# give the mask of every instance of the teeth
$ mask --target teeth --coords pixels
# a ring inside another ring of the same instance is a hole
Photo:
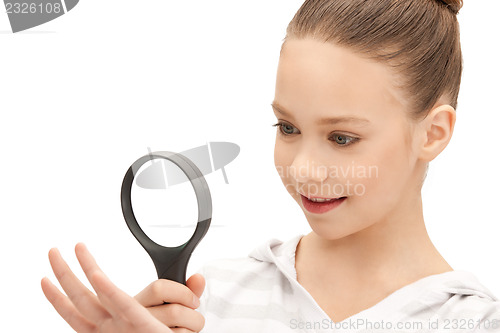
[[[314,202],[322,202],[336,200],[334,199],[330,199],[314,198],[313,198],[308,199]]]

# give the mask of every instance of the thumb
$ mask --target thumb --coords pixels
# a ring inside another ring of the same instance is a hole
[[[201,297],[205,287],[205,280],[204,278],[201,274],[197,273],[193,275],[186,281],[186,285],[197,297]]]

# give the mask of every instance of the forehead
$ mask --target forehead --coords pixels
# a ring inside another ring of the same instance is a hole
[[[293,39],[287,41],[283,47],[279,62],[277,75],[275,100],[286,106],[293,106],[293,110],[318,110],[324,113],[330,113],[334,111],[338,113],[349,113],[355,115],[371,115],[372,117],[385,116],[397,109],[401,109],[404,105],[404,99],[396,85],[396,78],[388,66],[363,57],[347,49],[332,43],[326,43],[311,39]]]

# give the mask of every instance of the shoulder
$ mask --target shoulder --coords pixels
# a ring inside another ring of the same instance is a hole
[[[472,332],[500,332],[500,301],[489,289],[482,285],[473,273],[462,270],[458,270],[436,275],[422,280],[415,291],[417,295],[406,303],[402,310],[408,316],[414,318],[427,318],[430,328],[439,328],[438,332],[444,331],[457,332],[463,331]]]
[[[450,294],[450,298],[443,305],[438,312],[441,323],[444,328],[450,327],[463,327],[468,328],[470,332],[500,332],[500,301],[494,297],[486,294],[461,292]]]
[[[233,301],[240,297],[242,301],[248,301],[249,294],[269,292],[276,287],[283,287],[284,282],[283,277],[278,268],[274,262],[262,261],[252,257],[244,257],[240,258],[235,258],[219,259],[208,262],[198,272],[203,275],[206,281],[206,289],[209,296],[230,297]]]
[[[201,303],[199,311],[205,318],[205,327],[202,332],[207,333],[235,332],[235,327],[240,333],[249,332],[290,332],[289,323],[291,318],[296,318],[298,307],[290,280],[283,272],[284,266],[289,267],[289,259],[282,262],[282,258],[289,258],[288,251],[276,251],[280,246],[280,241],[270,240],[253,250],[247,257],[220,259],[207,262],[198,272],[204,276],[206,283],[205,289],[200,299]]]
[[[221,277],[219,273],[230,273],[234,274],[245,273],[251,273],[257,271],[261,272],[265,272],[274,265],[272,263],[268,262],[261,261],[249,256],[245,257],[233,258],[224,258],[212,260],[204,264],[200,270],[205,272],[210,278],[214,278]]]
[[[209,262],[199,271],[205,278],[206,284],[205,289],[200,300],[200,306],[197,310],[205,317],[205,326],[202,333],[223,332],[232,332],[236,330],[241,333],[260,332],[283,332],[288,331],[288,320],[296,315],[288,309],[283,296],[291,296],[291,289],[288,282],[282,276],[273,263],[260,261],[254,258],[221,259]]]
[[[237,258],[226,258],[213,260],[206,263],[199,271],[205,278],[207,283],[219,284],[221,287],[231,285],[236,285],[241,288],[258,289],[269,289],[277,284],[281,285],[285,276],[294,279],[295,250],[298,242],[303,235],[299,235],[285,242],[275,239],[270,239],[265,241],[250,252],[248,256]]]

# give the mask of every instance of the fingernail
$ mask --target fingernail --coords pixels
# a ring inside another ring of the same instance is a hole
[[[194,295],[193,296],[193,304],[195,308],[196,306],[196,308],[200,305],[200,301],[198,297]]]

